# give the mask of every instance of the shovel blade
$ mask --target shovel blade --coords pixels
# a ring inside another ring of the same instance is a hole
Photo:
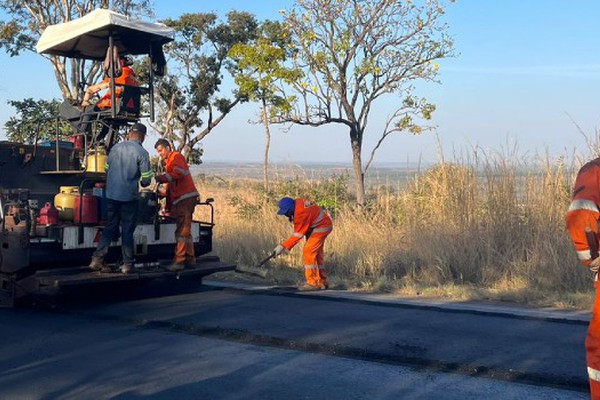
[[[265,279],[267,276],[268,270],[263,268],[252,268],[241,266],[237,266],[235,270],[235,272],[251,275],[259,277]]]

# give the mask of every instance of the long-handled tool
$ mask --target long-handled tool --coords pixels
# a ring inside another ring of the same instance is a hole
[[[269,254],[269,256],[264,259],[258,264],[251,268],[251,269],[240,266],[237,266],[235,272],[248,274],[260,277],[264,279],[268,273],[268,269],[262,267],[269,261],[276,256],[274,251]]]
[[[599,257],[599,246],[598,239],[596,234],[590,227],[586,227],[585,230],[586,240],[587,240],[590,251],[591,258],[592,260],[598,257]]]
[[[586,238],[590,251],[591,260],[594,260],[600,256],[599,251],[599,245],[598,238],[596,234],[590,227],[586,227],[585,232]],[[598,281],[598,268],[599,267],[595,266],[590,268],[592,272],[594,281]]]

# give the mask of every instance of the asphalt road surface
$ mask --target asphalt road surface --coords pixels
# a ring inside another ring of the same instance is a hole
[[[0,399],[399,399],[583,399],[588,398],[583,344],[587,323],[585,318],[571,318],[566,314],[497,313],[493,308],[458,308],[385,302],[329,291],[324,295],[301,294],[285,289],[271,288],[251,290],[193,285],[173,289],[174,282],[138,287],[122,285],[96,290],[90,289],[37,300],[37,305],[13,310],[0,310]]]

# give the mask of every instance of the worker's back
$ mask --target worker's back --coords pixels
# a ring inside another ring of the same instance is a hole
[[[107,174],[106,197],[113,200],[122,201],[130,201],[138,199],[138,182],[143,173],[150,170],[149,155],[140,142],[135,140],[129,140],[116,144],[110,151],[107,162],[108,165]]]

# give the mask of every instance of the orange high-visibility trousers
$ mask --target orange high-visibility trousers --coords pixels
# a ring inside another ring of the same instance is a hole
[[[594,284],[596,289],[596,293],[593,310],[592,319],[589,325],[585,344],[586,350],[587,366],[592,400],[600,400],[600,297],[598,294],[598,290],[600,287],[598,280]]]
[[[191,232],[192,218],[197,200],[195,197],[184,199],[172,206],[171,213],[176,219],[176,228],[175,232],[176,244],[175,253],[173,262],[180,263],[193,262],[195,259],[193,240]]]
[[[324,267],[324,241],[331,231],[324,232],[313,233],[308,237],[303,249],[305,277],[308,284],[314,286],[327,285],[326,274]]]

